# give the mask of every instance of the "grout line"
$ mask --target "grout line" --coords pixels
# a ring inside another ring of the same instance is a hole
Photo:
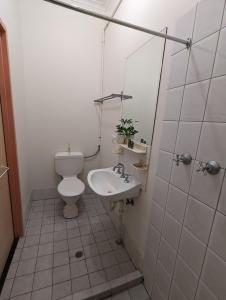
[[[205,120],[201,121],[185,120],[184,121],[182,118],[181,123],[200,123],[209,124],[207,123],[216,124],[226,124],[226,119],[225,122],[215,121],[209,121]],[[165,122],[169,122],[167,123],[171,122],[173,123],[179,121],[177,120],[162,120],[163,124]],[[171,151],[167,150],[160,148],[160,150],[162,150],[166,152],[170,152]]]
[[[166,90],[167,92],[181,88],[185,86],[189,86],[204,82],[209,80],[212,81],[212,80],[224,77],[226,77],[226,72],[225,74],[219,75],[213,75],[204,79],[188,83],[187,81],[185,84],[181,85],[177,85],[173,87],[169,88]]]

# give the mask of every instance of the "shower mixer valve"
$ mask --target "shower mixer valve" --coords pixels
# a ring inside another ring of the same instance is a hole
[[[211,175],[215,175],[219,173],[221,168],[220,164],[218,162],[211,160],[207,162],[201,162],[200,160],[199,164],[199,168],[195,171],[200,172],[204,172],[202,173],[206,176],[208,172]]]
[[[192,157],[191,155],[187,153],[182,153],[184,154],[179,155],[181,154],[176,154],[176,158],[173,158],[173,161],[175,161],[177,166],[179,166],[180,162],[181,162],[185,165],[190,165],[192,161]]]

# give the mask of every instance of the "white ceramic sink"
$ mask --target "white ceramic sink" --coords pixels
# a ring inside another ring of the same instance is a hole
[[[119,177],[122,176],[113,171],[112,168],[108,168],[104,169],[91,170],[88,174],[88,183],[91,189],[97,194],[101,196],[115,201],[130,198],[134,198],[139,196],[141,185],[134,177],[130,176],[128,183],[124,182],[124,179]]]

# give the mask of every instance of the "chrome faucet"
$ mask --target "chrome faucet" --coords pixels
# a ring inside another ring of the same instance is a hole
[[[124,181],[125,183],[129,183],[129,176],[132,176],[128,174],[125,174],[124,176],[125,180]]]
[[[124,178],[125,171],[125,167],[122,163],[118,163],[117,165],[113,167],[113,171],[115,171],[117,168],[117,174],[121,174],[121,177]]]

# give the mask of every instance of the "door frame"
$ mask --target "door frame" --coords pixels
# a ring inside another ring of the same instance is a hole
[[[0,18],[0,37],[2,45],[2,57],[0,57],[3,62],[3,67],[4,75],[3,80],[4,90],[1,97],[2,111],[3,125],[4,129],[5,145],[7,161],[9,169],[8,175],[9,179],[9,185],[11,201],[13,223],[15,239],[23,235],[23,222],[22,213],[21,198],[19,178],[19,174],[17,154],[16,139],[15,127],[13,109],[12,97],[10,76],[9,59],[8,52],[7,35],[7,31],[5,26]]]

